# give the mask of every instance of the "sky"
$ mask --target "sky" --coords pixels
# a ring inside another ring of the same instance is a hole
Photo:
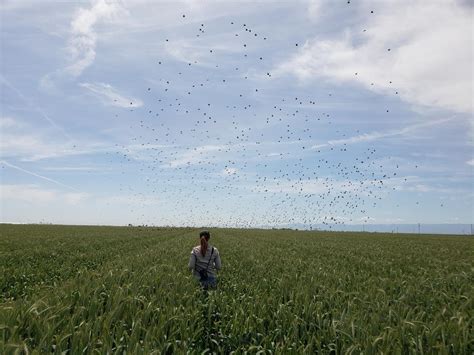
[[[16,223],[50,223],[73,224],[268,227],[299,225],[304,227],[373,224],[437,224],[474,222],[473,7],[469,1],[364,0],[354,1],[168,1],[19,1],[1,0],[0,5],[1,74],[0,79],[0,222]]]

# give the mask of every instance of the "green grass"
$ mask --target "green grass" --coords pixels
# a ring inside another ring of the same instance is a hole
[[[300,231],[217,229],[211,230],[211,243],[219,248],[223,264],[218,289],[206,295],[202,293],[187,269],[189,253],[198,240],[196,229],[58,226],[38,225],[0,225],[0,353],[105,353],[109,352],[148,353],[283,353],[367,353],[425,353],[470,354],[474,351],[473,333],[474,237],[391,235],[387,234],[304,232]]]

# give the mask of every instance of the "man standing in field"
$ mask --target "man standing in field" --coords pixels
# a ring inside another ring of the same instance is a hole
[[[217,287],[217,270],[221,270],[221,261],[219,252],[216,247],[209,244],[210,235],[209,231],[201,231],[199,236],[200,240],[200,244],[192,249],[188,267],[193,272],[193,276],[199,281],[204,289],[213,288]]]

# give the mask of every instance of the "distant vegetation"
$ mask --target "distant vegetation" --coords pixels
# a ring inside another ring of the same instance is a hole
[[[72,354],[117,352],[140,353],[230,353],[327,353],[435,353],[468,354],[474,351],[473,333],[474,238],[469,237],[452,237],[268,230],[211,229],[211,243],[219,248],[223,263],[218,290],[203,295],[186,268],[191,249],[198,241],[196,229],[61,226],[47,225],[0,225],[0,353],[60,353],[67,350]]]

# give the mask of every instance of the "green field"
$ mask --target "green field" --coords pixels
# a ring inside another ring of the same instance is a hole
[[[186,268],[191,248],[198,243],[198,229],[119,227],[95,227],[0,224],[0,353],[71,353],[203,353],[317,353],[345,354],[350,353],[424,353],[471,354],[474,349],[473,330],[474,238],[470,237],[263,230],[211,229],[211,243],[219,248],[223,263],[218,290],[203,294]]]

